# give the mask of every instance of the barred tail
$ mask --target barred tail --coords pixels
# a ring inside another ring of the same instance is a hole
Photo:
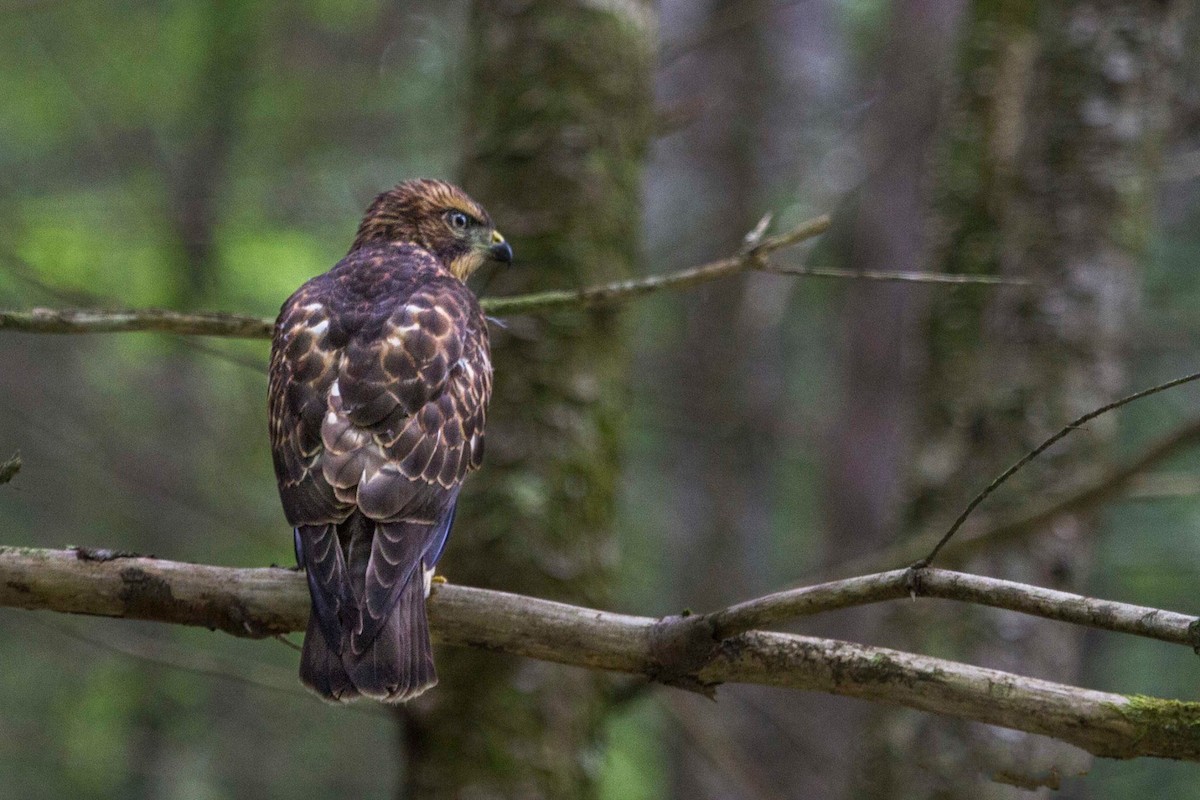
[[[417,573],[411,576],[390,613],[375,637],[358,653],[348,644],[343,650],[342,661],[351,683],[363,695],[387,703],[402,703],[419,695],[437,683],[425,606],[426,602],[424,577],[418,567]]]
[[[319,622],[315,608],[310,616],[301,655],[300,666],[300,677],[303,684],[329,702],[347,702],[358,698],[360,694],[343,665],[341,657],[330,648]]]
[[[376,523],[357,513],[338,525],[300,526],[296,532],[297,562],[306,569],[313,604],[301,658],[300,675],[303,683],[328,701],[343,702],[366,696],[386,703],[401,703],[437,684],[426,612],[427,560],[439,555],[453,514],[452,508],[439,525],[406,522]]]

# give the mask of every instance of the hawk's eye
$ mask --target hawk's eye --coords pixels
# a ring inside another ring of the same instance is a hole
[[[468,226],[470,222],[470,218],[465,213],[458,211],[449,211],[446,216],[447,221],[451,228],[460,231],[465,230]]]

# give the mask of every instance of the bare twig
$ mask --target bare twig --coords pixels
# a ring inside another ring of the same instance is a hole
[[[656,677],[675,674],[700,687],[739,682],[830,693],[890,703],[1059,738],[1101,756],[1120,758],[1152,756],[1200,761],[1200,705],[1104,693],[898,651],[812,637],[752,631],[719,641],[712,639],[712,624],[731,630],[761,620],[799,611],[804,603],[775,596],[702,617],[656,619],[615,614],[528,597],[451,585],[440,585],[429,602],[434,637],[445,644],[478,647],[565,664]],[[309,602],[303,575],[286,569],[235,569],[135,557],[82,561],[75,552],[0,547],[0,605],[198,625],[250,637],[266,637],[305,628]],[[1107,624],[1096,616],[1132,608],[1082,604],[1073,596],[1060,597],[1034,588],[930,570],[922,588],[974,601],[985,596],[990,604],[1030,611],[1063,602],[1069,609],[1055,617],[1141,633],[1154,630],[1179,640],[1177,615],[1142,608],[1147,621]],[[903,570],[875,577],[880,590],[852,584],[846,591],[861,598],[904,591]],[[662,644],[678,636],[693,639],[700,657],[687,664],[664,663],[663,658],[677,651]],[[826,586],[822,607],[843,607],[848,596]]]
[[[1194,420],[1160,438],[1136,457],[1089,482],[1067,495],[1025,514],[978,531],[964,531],[953,550],[958,559],[976,552],[982,547],[1012,541],[1032,531],[1040,529],[1064,514],[1077,513],[1100,505],[1130,488],[1137,477],[1178,452],[1200,442],[1200,420]]]
[[[572,291],[551,291],[506,298],[488,298],[482,302],[487,313],[504,314],[526,313],[564,307],[589,307],[619,302],[667,289],[682,289],[755,269],[767,255],[815,237],[826,231],[830,224],[830,217],[823,215],[804,222],[779,235],[758,239],[757,243],[736,255],[696,267],[662,275],[624,281]]]
[[[1064,514],[1077,513],[1096,507],[1133,488],[1138,477],[1179,452],[1200,442],[1200,418],[1187,423],[1157,440],[1134,458],[1074,488],[1060,497],[1048,501],[1033,510],[1000,521],[962,529],[955,539],[947,544],[940,553],[944,561],[959,563],[967,556],[1000,543],[1013,542],[1042,528]],[[824,574],[856,575],[885,570],[917,559],[935,544],[940,535],[930,530],[930,535],[917,537],[865,556],[836,564]]]
[[[855,279],[888,282],[991,286],[1008,286],[1027,287],[1032,285],[1032,280],[994,276],[921,272],[863,271],[827,268],[791,267],[784,267],[773,265],[766,265],[759,268],[762,272],[790,276],[838,279]]]
[[[222,313],[185,313],[156,309],[114,311],[79,309],[57,310],[39,308],[26,311],[0,311],[0,330],[67,334],[152,331],[191,335],[265,339],[271,336],[274,321],[264,318]],[[684,288],[745,271],[755,265],[754,259],[814,237],[825,231],[831,223],[826,215],[800,224],[786,233],[764,239],[744,254],[673,273],[591,287],[576,291],[553,291],[503,298],[486,298],[481,303],[488,314],[528,313],[563,307],[585,307],[622,301],[669,288]]]
[[[752,231],[751,246],[734,256],[676,272],[590,287],[573,291],[549,291],[509,297],[485,298],[480,302],[486,312],[493,315],[530,313],[568,307],[585,308],[622,302],[663,290],[682,289],[753,270],[812,277],[957,284],[1020,285],[1019,281],[983,276],[942,275],[930,273],[884,273],[776,267],[766,264],[767,255],[817,236],[829,228],[829,216],[820,216],[802,223],[782,234],[761,239],[761,231]],[[148,331],[186,335],[254,339],[270,339],[273,323],[272,319],[218,312],[185,313],[161,309],[124,310],[35,308],[31,310],[0,310],[0,331],[59,334],[77,334]]]
[[[1081,426],[1109,411],[1114,410],[1135,401],[1172,388],[1200,379],[1200,372],[1195,372],[1136,392],[1088,412],[1073,420],[1025,455],[996,478],[971,500],[951,526],[929,552],[913,566],[918,569],[928,566],[959,529],[974,510],[992,493],[1023,467],[1054,444]]]

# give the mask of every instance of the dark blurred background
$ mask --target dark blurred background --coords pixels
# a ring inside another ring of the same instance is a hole
[[[816,245],[777,255],[777,265],[966,273],[1032,279],[1036,288],[935,286],[753,275],[637,300],[618,310],[515,316],[493,332],[498,380],[486,467],[469,485],[444,569],[451,580],[648,615],[708,609],[778,587],[906,563],[896,548],[942,529],[987,480],[1072,417],[1125,392],[1196,369],[1200,345],[1200,158],[1197,26],[1185,2],[874,0],[358,2],[8,0],[0,4],[0,306],[149,307],[273,314],[293,288],[339,259],[372,195],[408,176],[450,177],[484,202],[514,246],[520,266],[475,287],[494,296],[680,269],[729,254],[767,210],[777,230],[821,212],[834,214],[834,229]],[[1200,798],[1195,765],[1101,762],[1052,741],[848,699],[722,686],[717,704],[679,691],[486,653],[440,650],[441,687],[406,709],[325,707],[295,681],[296,653],[283,644],[152,625],[0,609],[0,798],[456,797],[487,798]],[[104,546],[222,565],[290,564],[292,542],[278,505],[266,442],[265,343],[136,334],[64,337],[0,335],[0,461],[19,449],[25,467],[0,493],[0,544]],[[948,555],[947,566],[1195,614],[1199,557],[1198,391],[1183,387],[1087,425],[1002,490],[964,533],[979,535],[1077,492],[1171,435],[1174,456],[1105,495]],[[833,615],[793,630],[910,649],[1101,689],[1199,700],[1200,668],[1186,649],[925,601]]]

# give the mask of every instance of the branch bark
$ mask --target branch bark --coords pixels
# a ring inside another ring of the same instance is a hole
[[[1200,647],[1196,617],[1168,611],[1087,597],[1081,595],[948,570],[930,568],[914,572],[901,569],[785,591],[741,603],[706,616],[716,638],[729,638],[743,632],[822,612],[898,599],[908,596],[946,599],[1003,609],[1092,628],[1141,636],[1175,644]]]
[[[767,255],[816,237],[827,230],[830,224],[829,216],[822,215],[806,221],[786,232],[764,240],[740,254],[676,272],[588,287],[575,291],[548,291],[508,297],[483,298],[481,303],[487,313],[496,315],[532,313],[567,307],[587,308],[620,303],[660,291],[684,289],[752,270],[761,270],[786,275],[810,277],[932,283],[1022,286],[1025,282],[984,277],[905,272],[897,274],[770,266],[766,261]],[[220,312],[186,313],[163,309],[133,309],[127,310],[34,308],[30,310],[0,310],[0,331],[51,334],[82,334],[128,332],[159,332],[180,335],[251,339],[270,339],[274,322],[269,318]]]
[[[769,254],[791,247],[820,235],[829,228],[831,221],[827,215],[822,215],[801,223],[785,233],[764,239],[739,254],[699,266],[661,275],[612,283],[573,291],[549,291],[508,298],[502,297],[483,300],[486,312],[498,314],[525,313],[565,307],[589,307],[620,302],[667,289],[684,289],[758,268],[762,265]]]
[[[162,309],[121,310],[36,308],[27,311],[9,310],[0,311],[0,330],[19,332],[49,334],[81,334],[127,332],[160,332],[185,335],[251,339],[269,339],[274,324],[273,320],[251,316],[216,312],[185,313]]]
[[[764,598],[711,615],[659,619],[617,614],[501,592],[450,585],[437,586],[428,608],[435,638],[443,644],[481,648],[569,665],[629,673],[709,689],[722,683],[739,682],[857,697],[1054,737],[1106,758],[1149,756],[1200,761],[1200,704],[1105,693],[899,651],[798,635],[749,631],[718,640],[710,636],[803,614],[902,596],[907,592],[903,570]],[[310,601],[302,574],[283,568],[248,569],[189,564],[97,551],[0,547],[0,606],[139,619],[206,627],[244,637],[265,637],[304,629]],[[1191,645],[1194,618],[939,570],[924,570],[919,591],[941,597],[977,602]],[[689,656],[684,662],[667,663],[683,651]]]

